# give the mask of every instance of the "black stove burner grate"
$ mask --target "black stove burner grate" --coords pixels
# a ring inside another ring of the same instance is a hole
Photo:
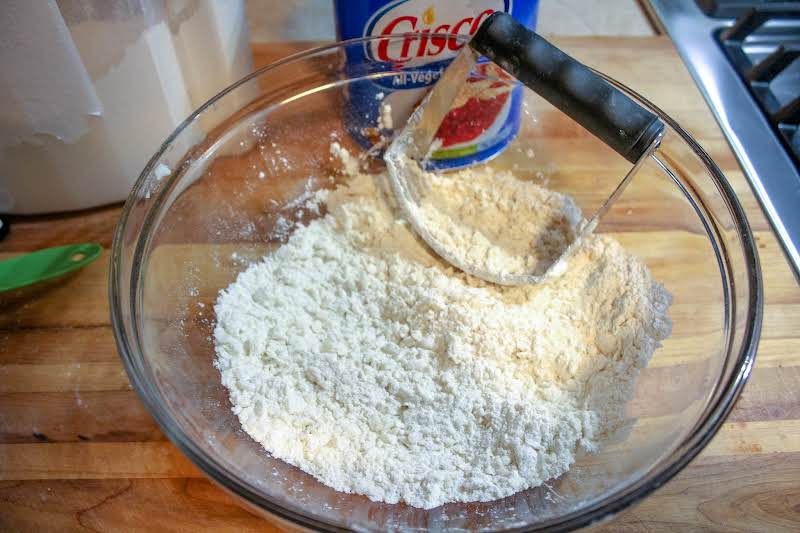
[[[727,55],[743,80],[747,84],[781,140],[793,156],[796,167],[800,164],[800,60],[800,2],[758,2],[756,6],[743,11],[733,26],[719,32],[718,37]],[[743,2],[735,2],[739,8]]]
[[[736,156],[797,277],[800,282],[800,155],[800,58],[797,51],[800,47],[800,2],[774,2],[767,0],[650,0],[650,7],[669,34],[704,96]]]
[[[772,4],[785,3],[778,0],[697,0],[697,4],[704,13],[710,17],[730,19],[740,17],[755,7],[764,6]]]

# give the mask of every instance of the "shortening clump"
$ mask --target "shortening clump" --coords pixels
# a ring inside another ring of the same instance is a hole
[[[296,230],[282,247],[241,273],[235,282],[220,293],[216,306],[216,364],[243,429],[273,455],[300,468],[337,490],[363,494],[374,500],[430,508],[452,501],[489,501],[541,484],[567,471],[580,453],[596,451],[604,439],[620,425],[638,373],[671,330],[667,312],[671,295],[650,276],[648,269],[611,237],[591,236],[570,259],[564,273],[535,286],[503,287],[474,279],[444,264],[425,247],[398,214],[384,185],[385,176],[362,174],[351,164],[349,184],[316,196],[327,205],[327,214]],[[535,184],[486,170],[482,179],[494,179],[497,196],[510,191],[522,202],[551,197]],[[448,194],[461,194],[463,189],[445,180],[432,186],[449,187]]]

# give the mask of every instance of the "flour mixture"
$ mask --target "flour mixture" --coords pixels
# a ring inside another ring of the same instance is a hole
[[[216,302],[216,364],[242,427],[273,455],[300,468],[339,491],[363,494],[373,500],[429,508],[448,502],[489,501],[535,486],[566,472],[579,454],[594,452],[621,423],[638,374],[671,327],[666,312],[672,298],[651,276],[646,267],[611,238],[596,235],[586,239],[562,275],[533,286],[505,287],[485,283],[444,265],[397,215],[383,176],[363,175],[351,164],[349,185],[315,196],[327,205],[328,214],[295,231],[286,244],[241,274]],[[471,194],[459,183],[466,177],[492,183],[494,199],[474,194],[478,212],[490,201],[494,210],[509,204],[496,198],[513,197],[534,207],[556,197],[532,183],[485,169],[443,176],[432,185],[452,195]]]
[[[451,254],[458,265],[469,265],[481,272],[488,272],[501,278],[510,275],[544,275],[578,237],[583,216],[572,197],[516,179],[511,173],[497,173],[478,167],[461,171],[455,176],[423,171],[415,161],[407,160],[402,163],[404,171],[413,175],[414,182],[426,186],[418,187],[419,205],[412,204],[408,207],[436,244]]]

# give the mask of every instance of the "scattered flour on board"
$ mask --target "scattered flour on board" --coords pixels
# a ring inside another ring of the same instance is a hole
[[[293,232],[287,243],[240,274],[235,282],[220,293],[216,306],[216,364],[243,429],[275,456],[301,468],[336,490],[363,494],[374,500],[430,508],[452,501],[489,501],[535,486],[568,471],[577,454],[596,451],[606,436],[620,426],[638,373],[671,330],[667,312],[671,297],[642,264],[611,238],[592,235],[571,259],[565,274],[534,286],[504,287],[488,284],[446,266],[429,251],[397,215],[383,176],[362,175],[340,147],[335,147],[352,176],[347,186],[321,193],[328,213]],[[505,174],[494,177],[508,182],[522,200],[541,201],[543,193],[537,186]],[[452,194],[462,194],[461,188],[451,184]]]

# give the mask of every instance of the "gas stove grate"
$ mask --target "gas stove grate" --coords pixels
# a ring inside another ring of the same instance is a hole
[[[800,64],[797,60],[800,56],[800,3],[783,2],[760,5],[746,10],[731,27],[719,32],[719,39],[732,64],[749,88],[781,140],[793,156],[795,165],[800,165],[800,134],[797,129],[800,118]]]
[[[800,281],[800,131],[800,58],[797,53],[800,48],[800,2],[778,2],[767,0],[650,0],[649,6],[669,34],[708,103],[737,158]]]
[[[778,3],[776,0],[697,0],[697,4],[704,13],[710,17],[719,18],[737,18],[745,14],[754,7]]]

